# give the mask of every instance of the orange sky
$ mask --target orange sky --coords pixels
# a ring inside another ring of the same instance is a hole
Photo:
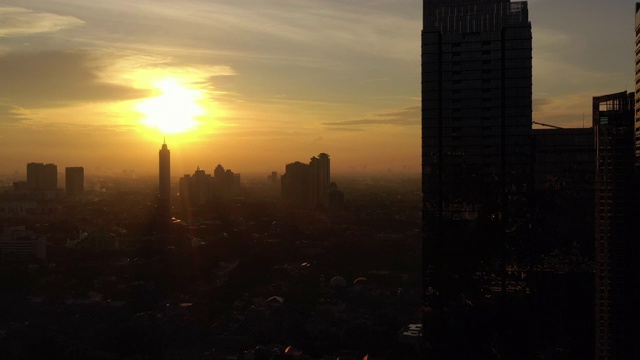
[[[198,165],[210,173],[218,163],[239,173],[283,172],[286,162],[305,161],[323,151],[331,155],[333,172],[420,172],[420,55],[421,1],[249,0],[220,1],[210,0],[135,0],[4,0],[0,12],[0,173],[24,172],[27,162],[53,162],[60,166],[84,166],[86,173],[116,173],[131,169],[140,174],[156,172],[158,150],[164,136],[172,152],[172,175],[192,173]],[[633,2],[620,0],[612,2],[567,0],[562,2],[534,0],[528,2],[534,35],[534,120],[569,126],[581,126],[582,112],[589,118],[591,96],[633,88]]]

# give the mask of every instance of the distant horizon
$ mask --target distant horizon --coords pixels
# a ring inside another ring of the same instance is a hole
[[[352,178],[371,177],[375,178],[402,177],[418,178],[422,175],[420,171],[400,170],[394,171],[394,169],[381,171],[370,170],[336,171],[332,170],[331,176],[333,181],[336,178]],[[137,173],[125,172],[126,168],[120,171],[108,172],[89,172],[85,166],[85,179],[89,179],[103,177],[109,177],[136,180],[157,180],[158,174],[149,172],[145,173]],[[245,180],[253,181],[263,180],[267,183],[267,176],[271,175],[272,171],[264,172],[244,172],[232,168],[228,168],[241,176],[241,180],[244,184]],[[26,181],[26,163],[23,171],[7,172],[0,172],[0,181]],[[65,169],[54,163],[58,168],[58,182],[59,188],[63,188],[65,175]],[[178,179],[185,175],[192,175],[196,169],[195,167],[191,172],[178,174],[172,171],[171,175],[172,183],[178,181]],[[199,167],[208,174],[213,175],[213,166],[211,169]],[[285,173],[283,169],[281,173],[277,171],[279,177]]]

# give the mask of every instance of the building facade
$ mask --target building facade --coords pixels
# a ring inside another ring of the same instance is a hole
[[[210,174],[206,174],[206,172],[198,167],[193,175],[185,174],[179,181],[179,188],[180,198],[184,210],[204,205],[210,202],[213,198],[214,180]]]
[[[534,176],[536,189],[557,188],[564,186],[578,187],[592,193],[593,189],[593,181],[595,169],[594,164],[595,153],[594,140],[594,128],[573,128],[533,129],[534,157]]]
[[[467,244],[474,241],[455,234],[445,234],[448,224],[455,223],[454,228],[461,229],[475,221],[493,221],[507,229],[526,219],[526,195],[531,190],[532,170],[531,124],[532,120],[532,37],[526,2],[495,1],[435,0],[424,2],[424,20],[422,36],[422,152],[426,265],[440,262],[442,267],[466,260],[460,249],[477,250]]]
[[[285,168],[285,172],[281,177],[281,193],[283,201],[288,208],[311,209],[315,206],[312,202],[312,182],[311,169],[309,165],[297,161],[292,163],[287,164]]]
[[[487,296],[503,296],[512,290],[507,279],[507,267],[518,268],[516,250],[527,237],[521,235],[529,229],[530,214],[529,199],[533,181],[532,129],[532,35],[527,2],[504,0],[424,0],[423,5],[422,57],[422,172],[424,241],[423,246],[423,271],[425,291],[425,307],[432,309],[431,318],[425,321],[425,337],[434,351],[455,358],[467,358],[477,350],[465,350],[453,340],[467,335],[443,324],[450,322],[453,315],[447,315],[446,308],[479,289],[488,289]],[[481,298],[471,298],[470,302],[487,301]]]
[[[52,190],[57,190],[57,165],[53,164],[36,163],[32,162],[27,164],[27,185],[29,189],[33,191]]]
[[[241,184],[241,175],[236,173],[229,169],[225,169],[220,163],[214,168],[213,185],[214,197],[221,199],[228,199],[236,196],[239,192]]]
[[[423,139],[422,144],[425,201],[429,208],[445,218],[476,218],[481,208],[494,207],[501,202],[501,194],[496,191],[498,182],[522,184],[531,176],[532,50],[532,38],[526,2],[441,0],[437,1],[425,1],[424,26],[422,44]]]
[[[635,6],[635,93],[640,95],[640,3],[637,2]],[[634,117],[635,121],[634,125],[635,127],[634,134],[635,132],[635,160],[636,168],[640,170],[640,96],[636,96],[635,101],[635,113]]]
[[[595,207],[595,283],[596,359],[627,359],[636,357],[640,350],[637,343],[639,333],[637,324],[638,314],[637,305],[638,293],[637,286],[638,268],[637,264],[638,248],[638,238],[634,234],[634,173],[635,169],[634,126],[635,101],[634,94],[625,92],[593,97],[593,125],[595,133],[596,156]]]
[[[330,177],[330,159],[327,153],[322,153],[317,156],[312,157],[308,164],[297,162],[287,164],[285,172],[281,177],[281,188],[283,201],[291,208],[306,209],[310,210],[328,208],[330,205],[330,195],[332,191]]]
[[[67,197],[76,199],[82,197],[84,190],[84,167],[65,167],[65,189]]]

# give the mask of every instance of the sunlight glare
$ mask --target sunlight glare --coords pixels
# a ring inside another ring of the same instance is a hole
[[[197,102],[203,98],[202,92],[198,90],[188,88],[173,78],[167,78],[151,84],[162,93],[158,96],[144,100],[136,106],[137,110],[145,116],[144,124],[151,127],[155,127],[163,133],[172,134],[182,133],[194,129],[199,124],[194,118],[204,114],[204,110]]]

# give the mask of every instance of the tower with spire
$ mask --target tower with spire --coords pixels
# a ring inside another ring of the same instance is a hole
[[[159,151],[159,190],[158,195],[160,212],[163,219],[168,219],[170,215],[170,197],[171,193],[170,182],[170,151],[167,146],[165,138],[161,148]]]

